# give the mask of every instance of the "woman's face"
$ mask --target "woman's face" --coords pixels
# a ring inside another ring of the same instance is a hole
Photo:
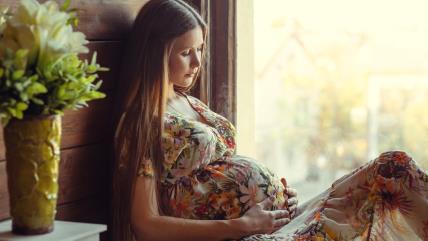
[[[200,27],[198,27],[191,30],[176,38],[173,44],[169,61],[169,76],[170,80],[174,85],[185,88],[191,85],[193,80],[201,65],[202,48],[204,43],[203,33]]]

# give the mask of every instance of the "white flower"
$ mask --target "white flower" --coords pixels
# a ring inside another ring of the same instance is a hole
[[[0,6],[0,33],[2,33],[4,29],[7,18],[8,9],[10,8],[2,6],[1,8]]]
[[[73,31],[72,26],[68,24],[69,14],[65,12],[60,11],[57,3],[53,1],[48,1],[42,4],[39,3],[35,0],[22,0],[16,12],[11,18],[6,20],[2,39],[0,39],[0,59],[4,54],[5,50],[8,48],[15,52],[19,49],[26,49],[29,51],[28,60],[29,65],[36,64],[38,69],[42,71],[47,66],[54,63],[63,57],[71,53],[87,53],[88,49],[84,45],[88,43],[83,33]],[[0,14],[0,23],[2,18]]]

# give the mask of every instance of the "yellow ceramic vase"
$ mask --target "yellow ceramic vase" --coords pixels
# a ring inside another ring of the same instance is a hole
[[[6,149],[6,164],[8,180],[8,187],[10,198],[10,214],[12,218],[12,229],[14,233],[23,234],[38,234],[51,232],[53,229],[53,224],[56,212],[56,208],[58,188],[58,169],[60,157],[61,123],[61,117],[57,115],[45,115],[26,118],[22,120],[12,119],[4,129],[4,138]]]

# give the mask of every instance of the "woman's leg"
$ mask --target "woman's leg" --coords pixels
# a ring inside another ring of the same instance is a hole
[[[381,154],[380,156],[334,182],[331,187],[314,199],[306,203],[299,216],[273,235],[259,235],[251,237],[245,240],[312,240],[317,238],[323,240],[428,240],[428,177],[405,152],[392,151]]]
[[[382,154],[377,158],[346,176],[336,181],[332,186],[332,191],[319,213],[322,229],[332,238],[358,238],[370,240],[428,240],[427,230],[428,224],[428,177],[405,152],[397,151],[390,151]]]

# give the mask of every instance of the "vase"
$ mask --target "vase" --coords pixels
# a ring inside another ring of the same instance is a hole
[[[58,172],[60,156],[61,124],[61,117],[58,115],[41,115],[39,116],[26,117],[22,120],[12,119],[4,129],[4,138],[6,150],[6,165],[10,206],[10,214],[12,218],[12,233],[21,234],[27,235],[48,233],[52,231],[56,212],[56,208],[58,188]]]

